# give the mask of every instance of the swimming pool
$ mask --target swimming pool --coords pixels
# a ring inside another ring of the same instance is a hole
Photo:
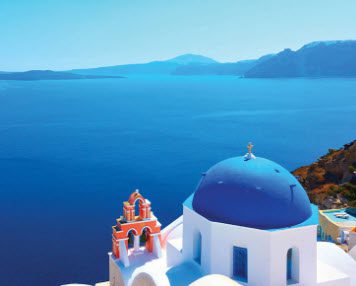
[[[347,209],[341,209],[337,210],[323,211],[323,214],[332,221],[334,222],[341,223],[345,223],[356,226],[356,217],[350,214],[349,213],[347,218],[340,218],[335,216],[335,214],[342,213],[346,213],[345,210]]]

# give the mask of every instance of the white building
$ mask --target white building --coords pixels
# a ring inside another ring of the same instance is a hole
[[[356,227],[354,228],[350,231],[348,233],[348,244],[349,250],[354,249],[352,248],[356,247]]]
[[[253,155],[250,146],[249,151],[245,156],[227,159],[211,167],[203,176],[196,190],[183,204],[183,215],[163,230],[161,234],[162,254],[159,258],[143,249],[137,250],[132,249],[127,253],[131,264],[126,268],[120,260],[109,252],[110,277],[110,286],[193,285],[222,285],[281,286],[287,285],[320,286],[356,286],[356,262],[333,243],[317,242],[318,208],[310,203],[305,191],[293,175],[276,163]]]

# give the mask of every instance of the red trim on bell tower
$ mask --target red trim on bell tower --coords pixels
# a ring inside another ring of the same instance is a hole
[[[129,248],[129,240],[130,232],[132,232],[134,236],[140,236],[144,235],[146,249],[150,252],[152,252],[154,247],[153,237],[158,236],[160,242],[161,239],[161,225],[157,219],[151,211],[151,202],[145,199],[137,190],[131,194],[128,200],[123,203],[123,215],[117,219],[116,225],[112,227],[113,231],[112,240],[112,247],[113,253],[116,258],[120,258],[120,254],[119,241],[124,240],[126,247],[127,252]],[[138,200],[139,214],[136,215],[135,210],[135,205]]]

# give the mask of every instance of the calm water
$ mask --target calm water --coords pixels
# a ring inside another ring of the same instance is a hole
[[[331,148],[336,148],[356,138],[356,79],[286,80],[251,80],[228,77],[133,77],[125,79],[21,82],[0,81],[0,285],[55,285],[72,282],[92,283],[108,279],[107,254],[111,246],[111,226],[121,213],[122,202],[136,187],[151,200],[153,210],[164,226],[181,213],[181,202],[193,191],[201,173],[217,161],[245,153],[247,141],[255,143],[254,154],[275,160],[290,169],[309,163]]]

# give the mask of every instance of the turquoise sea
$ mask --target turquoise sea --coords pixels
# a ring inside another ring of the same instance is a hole
[[[290,170],[309,163],[332,148],[338,148],[356,138],[356,79],[300,79],[278,80],[243,79],[231,76],[201,77],[158,76],[150,77],[132,76],[122,79],[72,80],[62,81],[0,81],[0,285],[21,285],[48,286],[71,282],[92,283],[108,279],[107,253],[111,247],[111,226],[121,214],[122,204],[134,189],[139,188],[142,194],[151,200],[154,212],[164,226],[181,214],[183,201],[193,192],[201,174],[213,164],[228,157],[244,155],[248,141],[253,141],[255,154],[278,162]]]

